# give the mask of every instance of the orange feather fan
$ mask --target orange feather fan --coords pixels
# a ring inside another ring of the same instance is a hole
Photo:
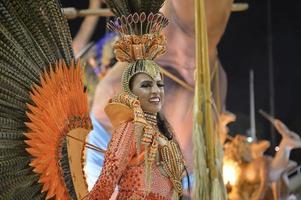
[[[41,77],[41,85],[34,85],[30,96],[35,106],[27,104],[29,111],[27,115],[31,121],[26,124],[30,131],[25,134],[28,138],[25,142],[30,146],[25,150],[35,158],[30,162],[30,166],[34,168],[34,172],[40,174],[39,182],[43,184],[42,192],[47,191],[46,200],[56,196],[56,199],[71,199],[62,176],[63,173],[60,164],[60,160],[62,157],[62,144],[68,132],[76,128],[80,128],[91,129],[92,127],[89,116],[87,97],[82,80],[82,70],[78,61],[75,65],[74,61],[69,68],[63,61],[59,61],[55,66],[52,66],[48,72],[44,71],[44,77]]]

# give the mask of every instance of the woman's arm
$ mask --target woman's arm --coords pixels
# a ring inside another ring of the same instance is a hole
[[[73,43],[72,43],[75,54],[76,54],[86,46],[91,38],[94,31],[96,27],[99,17],[97,16],[86,16],[79,29],[73,40]],[[97,9],[101,7],[102,0],[90,0],[89,3],[89,9]]]
[[[101,175],[93,188],[90,193],[88,197],[89,200],[106,200],[110,199],[119,180],[130,160],[135,154],[135,137],[133,124],[130,122],[126,122],[119,126],[114,132],[112,138],[105,156],[104,166]]]
[[[220,40],[224,33],[231,11],[233,0],[205,0],[205,7],[207,27],[208,39],[208,46],[210,61],[212,65],[217,56],[217,46]],[[194,36],[195,15],[194,4],[194,0],[168,0],[162,10],[175,26],[170,26],[166,29],[173,29],[171,34],[167,35],[168,40],[172,40],[171,39],[173,35],[177,37],[183,37],[187,40],[193,40]],[[174,48],[181,48],[181,52],[185,51],[185,46],[183,50],[182,45]],[[188,44],[189,46],[194,45],[194,41]],[[179,29],[174,28],[178,27]],[[176,32],[179,31],[179,33]]]
[[[231,11],[233,0],[205,0],[205,7],[207,26],[208,35],[209,43],[213,43],[208,47],[216,47],[216,46],[223,34],[229,18]],[[175,15],[178,22],[176,22],[180,24],[190,32],[194,33],[194,22],[195,24],[194,15],[195,14],[194,7],[194,0],[168,0],[164,11],[173,18],[173,15]]]

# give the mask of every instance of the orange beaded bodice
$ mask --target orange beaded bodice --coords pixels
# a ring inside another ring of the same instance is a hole
[[[137,129],[135,129],[135,121],[132,113],[126,122],[124,115],[119,124],[115,121],[116,127],[106,153],[104,164],[101,175],[87,198],[90,200],[105,200],[110,198],[117,186],[118,191],[117,200],[127,199],[138,200],[142,199],[157,200],[171,200],[174,193],[182,193],[181,182],[184,169],[183,159],[181,153],[176,144],[173,140],[168,140],[148,123],[145,126],[148,131],[141,134],[140,141],[137,140]],[[121,105],[116,104],[114,114],[117,108]],[[147,180],[148,175],[152,178]],[[148,164],[152,165],[148,169]],[[122,105],[122,109],[126,108]],[[144,145],[148,143],[151,145]]]
[[[118,185],[118,194],[117,199],[129,199],[138,200],[143,199],[168,200],[172,198],[173,190],[173,186],[169,177],[163,175],[154,161],[151,170],[152,179],[149,190],[145,180],[146,174],[144,162],[131,166],[130,161],[137,156],[135,140],[134,127],[132,122],[125,122],[116,129],[114,133],[105,156],[105,160],[101,175],[90,193],[88,199],[93,200],[102,200],[109,199],[114,191],[116,186]]]

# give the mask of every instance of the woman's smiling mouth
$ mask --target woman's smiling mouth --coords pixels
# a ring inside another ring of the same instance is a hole
[[[149,100],[150,103],[156,103],[156,104],[160,102],[160,98],[158,97],[151,97]]]

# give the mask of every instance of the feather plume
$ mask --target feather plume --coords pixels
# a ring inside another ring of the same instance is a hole
[[[114,32],[118,32],[122,35],[137,35],[152,34],[159,35],[163,28],[167,26],[169,20],[163,16],[159,11],[164,4],[164,0],[157,0],[159,1],[153,0],[107,0],[105,1],[111,9],[114,14],[118,17],[115,22],[111,21],[108,25],[109,29]]]
[[[154,1],[150,1],[150,5],[146,5],[150,7],[146,7],[146,9],[149,8],[150,12],[155,13],[159,12],[159,11],[162,7],[164,3],[164,0],[152,0]]]
[[[74,65],[74,57],[72,48],[70,31],[66,20],[63,15],[60,4],[58,0],[0,0],[0,199],[48,199],[54,197],[58,199],[68,199],[74,194],[75,190],[70,190],[71,195],[64,193],[67,189],[60,168],[48,168],[39,164],[47,161],[48,158],[60,158],[59,151],[59,141],[64,139],[69,124],[68,120],[78,113],[84,115],[88,112],[86,99],[81,78],[80,65]],[[44,138],[43,142],[34,142],[27,139]],[[42,115],[52,119],[46,123],[41,119]],[[65,95],[57,96],[62,88],[66,89]],[[58,160],[52,160],[49,166],[57,166]],[[61,124],[60,128],[68,126],[64,130],[58,129],[57,124]],[[51,174],[52,179],[40,174]],[[61,183],[59,189],[55,186],[59,181]],[[71,124],[73,128],[81,125]],[[70,177],[65,179],[66,182],[71,181]],[[55,136],[49,136],[54,131]],[[41,152],[49,157],[43,157]],[[63,101],[65,105],[57,103]],[[55,138],[57,143],[52,142]],[[81,99],[77,97],[81,94]],[[71,110],[74,112],[66,112]]]
[[[136,13],[140,14],[143,12],[147,15],[151,13],[155,14],[159,12],[164,3],[164,0],[104,0],[107,4],[112,10],[114,14],[118,17],[125,16]]]

